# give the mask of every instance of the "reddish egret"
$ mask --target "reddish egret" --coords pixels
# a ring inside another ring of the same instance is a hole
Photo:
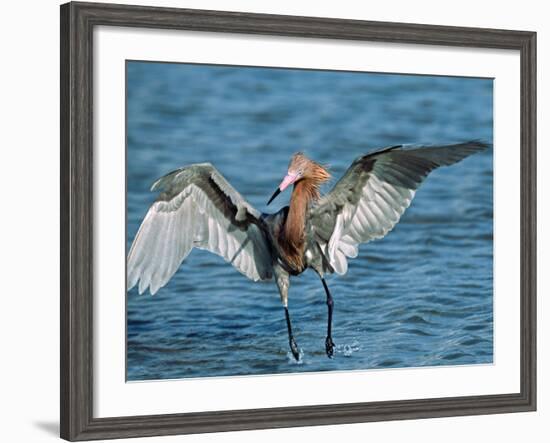
[[[329,193],[320,197],[319,187],[331,177],[325,167],[300,153],[294,154],[290,161],[287,174],[267,204],[289,186],[293,185],[290,205],[273,214],[262,214],[250,205],[210,163],[190,165],[171,172],[154,183],[151,191],[162,191],[147,213],[128,254],[127,281],[128,291],[138,283],[139,294],[148,289],[154,294],[169,281],[193,247],[210,251],[222,257],[248,278],[255,281],[275,279],[284,309],[290,348],[294,358],[299,359],[299,350],[293,335],[288,306],[289,276],[297,276],[310,267],[318,274],[324,288],[328,310],[328,321],[325,348],[328,357],[333,357],[335,347],[332,337],[333,300],[324,276],[332,273],[343,274],[347,273],[347,258],[357,257],[359,244],[383,237],[395,226],[415,195],[415,191],[430,172],[438,167],[451,165],[488,146],[477,141],[443,146],[393,146],[377,150],[356,159]]]

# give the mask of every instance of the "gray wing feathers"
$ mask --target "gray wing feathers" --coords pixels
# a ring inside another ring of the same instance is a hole
[[[245,201],[211,164],[201,164],[191,166],[175,171],[160,179],[153,185],[152,190],[163,190],[157,201],[150,208],[134,240],[127,259],[128,291],[139,282],[138,290],[141,294],[149,287],[152,294],[167,283],[194,247],[207,250],[222,257],[248,278],[257,281],[271,278],[271,258],[269,246],[258,224],[259,213]]]
[[[451,165],[474,153],[485,149],[487,145],[477,142],[460,144],[437,147],[406,147],[398,146],[381,150],[358,158],[334,187],[310,212],[310,223],[316,234],[318,240],[335,272],[345,274],[347,270],[347,257],[357,257],[359,244],[383,237],[396,225],[414,197],[416,190],[430,172],[437,167]]]

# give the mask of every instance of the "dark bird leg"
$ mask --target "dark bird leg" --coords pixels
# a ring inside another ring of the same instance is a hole
[[[285,314],[287,326],[289,341],[289,345],[292,353],[297,362],[298,360],[299,362],[299,351],[295,340],[292,332],[292,328],[288,308],[287,306],[284,307],[285,310]]]
[[[274,272],[275,280],[278,287],[282,303],[285,311],[285,315],[287,326],[290,349],[296,361],[299,361],[299,350],[293,335],[290,317],[288,307],[288,293],[290,281],[289,273],[276,263],[273,268]]]
[[[332,339],[332,319],[334,302],[328,287],[324,278],[321,276],[321,280],[326,293],[326,302],[328,309],[327,337],[326,338],[325,345],[326,353],[329,358],[333,358],[335,345]]]

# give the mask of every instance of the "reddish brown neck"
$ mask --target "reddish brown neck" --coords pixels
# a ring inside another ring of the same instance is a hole
[[[301,270],[303,267],[303,254],[305,235],[305,227],[306,213],[309,203],[320,196],[317,185],[308,179],[302,179],[294,185],[288,215],[285,222],[282,245],[288,260],[293,267]]]

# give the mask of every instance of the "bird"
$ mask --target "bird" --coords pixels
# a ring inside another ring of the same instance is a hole
[[[140,294],[147,290],[153,295],[171,279],[193,248],[207,250],[222,257],[251,281],[275,281],[285,315],[290,351],[296,360],[300,361],[300,351],[293,333],[288,304],[290,279],[311,268],[319,277],[325,293],[328,313],[325,352],[329,358],[334,358],[335,348],[332,333],[334,301],[325,277],[331,274],[345,275],[348,269],[348,259],[357,257],[359,245],[385,236],[394,228],[413,199],[418,188],[430,172],[442,166],[450,166],[473,154],[487,149],[489,145],[478,140],[444,145],[397,145],[377,149],[355,159],[329,192],[321,196],[321,186],[332,178],[328,167],[309,158],[302,151],[292,155],[284,178],[268,201],[267,206],[282,192],[292,186],[290,204],[273,213],[260,212],[247,202],[211,163],[197,163],[179,168],[158,179],[151,187],[151,192],[158,192],[157,198],[145,215],[131,246],[127,258],[127,290],[137,285]]]

